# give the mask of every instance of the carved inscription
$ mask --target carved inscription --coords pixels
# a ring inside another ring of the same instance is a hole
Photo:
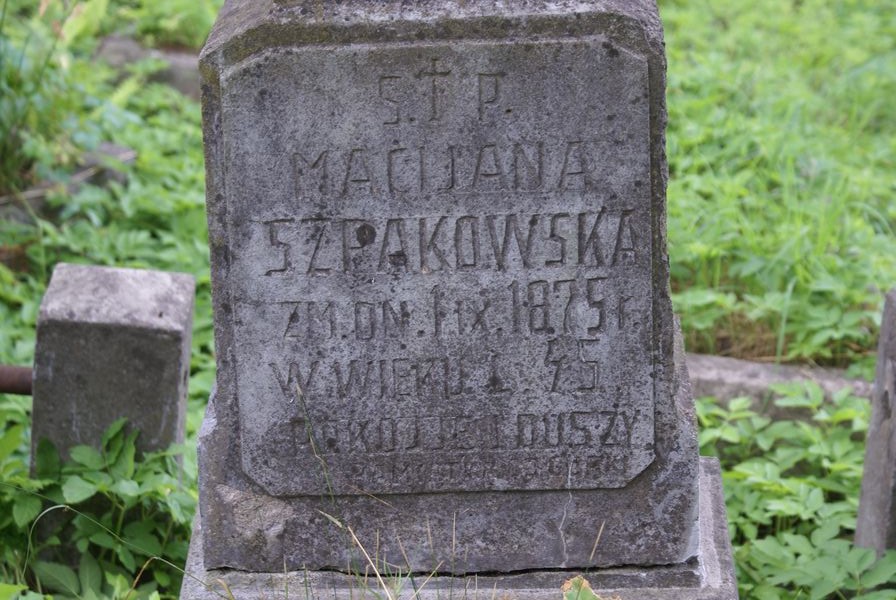
[[[406,337],[448,339],[458,336],[478,336],[511,335],[524,338],[534,336],[549,338],[557,335],[581,338],[597,338],[603,335],[614,335],[625,330],[634,332],[642,326],[641,312],[646,308],[635,297],[617,292],[604,276],[578,279],[538,279],[534,281],[511,280],[503,287],[480,290],[479,295],[459,294],[435,284],[426,295],[414,300],[369,299],[349,301],[282,301],[277,303],[283,316],[282,338],[311,343],[329,340],[364,341],[398,339]]]
[[[396,140],[378,147],[362,146],[343,148],[320,146],[306,147],[290,155],[286,174],[290,177],[296,199],[300,200],[312,195],[336,198],[370,195],[390,196],[413,193],[495,193],[509,191],[528,193],[543,191],[582,191],[599,189],[602,182],[597,169],[604,144],[586,139],[574,139],[560,142],[539,140],[511,140],[496,138],[481,144],[460,143],[438,147]],[[400,119],[401,109],[397,105],[391,118]],[[490,95],[483,102],[484,108],[495,101]]]
[[[625,412],[609,410],[605,411],[577,411],[545,414],[519,413],[511,415],[492,414],[472,416],[443,416],[399,417],[379,419],[322,419],[309,428],[303,420],[296,420],[293,442],[297,452],[310,452],[312,435],[320,454],[391,454],[424,453],[449,450],[459,453],[474,453],[497,450],[509,451],[600,446],[629,446],[636,416]]]
[[[652,212],[646,61],[625,49],[616,50],[611,64],[599,38],[586,43],[474,44],[460,53],[444,46],[305,49],[268,55],[227,75],[248,88],[291,87],[277,106],[224,95],[223,125],[229,140],[253,139],[251,154],[234,141],[228,149],[238,166],[226,174],[237,199],[230,203],[231,269],[236,377],[244,471],[273,495],[318,494],[320,462],[325,460],[332,489],[341,494],[598,488],[624,486],[653,461],[653,305],[654,220]]]
[[[475,84],[478,102],[477,107],[479,119],[483,120],[490,112],[500,114],[501,109],[506,115],[512,112],[511,106],[502,106],[501,79],[506,76],[506,72],[479,72],[472,76],[464,74],[458,77],[452,70],[441,66],[441,58],[434,57],[429,60],[429,66],[420,68],[415,74],[392,72],[378,75],[378,96],[383,104],[382,114],[387,115],[382,122],[385,125],[397,125],[403,122],[414,123],[422,116],[413,111],[413,104],[410,99],[423,97],[428,110],[424,116],[430,121],[439,121],[443,91],[442,82],[453,75],[460,80],[460,85],[468,87]]]
[[[600,208],[594,212],[533,214],[486,214],[482,215],[399,217],[381,219],[305,217],[279,217],[256,222],[261,231],[258,235],[269,249],[269,259],[260,271],[270,277],[322,276],[357,272],[419,274],[425,275],[451,271],[505,271],[509,269],[541,267],[562,270],[572,267],[623,267],[637,263],[638,241],[649,237],[648,222],[634,218],[634,208]]]
[[[282,392],[284,401],[293,402],[299,389],[305,395],[325,394],[342,400],[359,399],[383,399],[400,405],[403,401],[443,401],[465,396],[501,395],[518,392],[529,393],[535,391],[568,394],[596,393],[599,389],[600,361],[589,350],[589,340],[552,340],[544,363],[550,367],[544,378],[534,383],[535,389],[521,385],[528,380],[514,372],[514,367],[507,366],[507,357],[493,352],[484,362],[462,358],[402,356],[375,360],[366,359],[326,360],[296,359],[285,365],[274,363],[268,365]]]

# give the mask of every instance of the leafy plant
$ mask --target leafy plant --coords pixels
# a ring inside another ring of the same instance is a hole
[[[0,195],[19,191],[40,181],[62,181],[85,151],[94,149],[101,140],[102,114],[94,109],[103,102],[89,93],[111,76],[109,71],[73,58],[73,53],[91,45],[91,37],[105,10],[107,0],[89,0],[68,5],[62,2],[42,2],[40,6],[21,0],[0,0]]]
[[[131,597],[149,599],[171,596],[179,587],[196,499],[196,493],[182,484],[181,461],[189,482],[195,480],[195,459],[181,456],[182,448],[148,454],[138,461],[135,446],[136,432],[128,432],[120,419],[104,434],[100,451],[86,445],[70,449],[71,460],[63,464],[52,444],[42,442],[38,447],[34,478],[29,477],[24,454],[18,451],[24,441],[21,412],[6,405],[5,420],[19,423],[7,429],[0,443],[0,472],[4,473],[0,493],[0,539],[3,548],[0,576],[5,585],[54,593],[53,597],[90,599]]]
[[[563,595],[563,600],[601,600],[601,596],[597,595],[592,589],[588,580],[581,576],[576,576],[564,582],[561,588]],[[609,600],[618,600],[618,597],[606,599]]]
[[[804,597],[818,599],[831,597],[873,599],[896,598],[896,552],[890,552],[878,561],[873,551],[852,546],[861,481],[865,436],[870,411],[867,400],[843,391],[827,404],[817,384],[779,386],[775,390],[780,396],[774,401],[778,408],[798,412],[799,418],[774,421],[753,411],[750,398],[737,399],[725,407],[706,397],[698,401],[701,453],[718,456],[722,463],[729,524],[735,548],[738,582],[743,597],[765,599]]]

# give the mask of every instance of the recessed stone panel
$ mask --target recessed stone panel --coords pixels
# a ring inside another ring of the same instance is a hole
[[[586,40],[478,44],[460,51],[449,46],[414,48],[363,46],[336,50],[300,49],[264,53],[230,69],[223,78],[222,117],[230,167],[227,172],[229,228],[232,236],[237,384],[244,472],[274,495],[317,494],[323,481],[322,458],[336,492],[405,493],[463,490],[585,489],[624,486],[653,460],[652,255],[647,64],[643,58],[598,36]]]

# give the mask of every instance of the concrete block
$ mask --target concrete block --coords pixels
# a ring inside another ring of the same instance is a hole
[[[98,447],[104,430],[118,418],[124,417],[141,432],[137,442],[139,451],[160,450],[183,440],[185,405],[189,372],[194,283],[192,276],[176,273],[67,264],[56,265],[38,316],[33,381],[33,446],[46,437],[65,455],[71,446],[82,444]]]

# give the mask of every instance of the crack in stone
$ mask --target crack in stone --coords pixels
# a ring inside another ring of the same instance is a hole
[[[568,514],[568,510],[574,498],[571,489],[568,493],[568,498],[563,510],[563,513],[559,524],[558,525],[558,532],[562,546],[563,552],[563,565],[568,564],[568,553],[567,542],[563,530]],[[572,472],[572,466],[570,465],[568,469],[567,480],[567,487],[570,488]]]

